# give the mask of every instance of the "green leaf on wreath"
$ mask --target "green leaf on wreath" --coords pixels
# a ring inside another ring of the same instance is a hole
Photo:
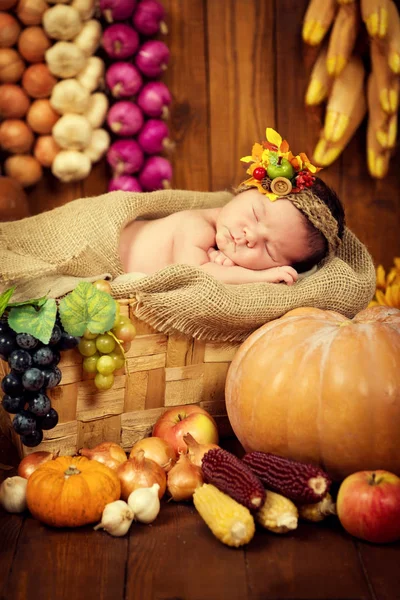
[[[272,152],[272,150],[269,154],[268,160],[270,165],[277,165],[278,163],[278,157],[279,159],[277,152]]]
[[[65,330],[71,335],[78,336],[82,336],[86,329],[95,334],[102,334],[111,329],[114,323],[116,315],[116,301],[107,293],[97,289],[90,282],[81,282],[75,289],[61,300],[59,307],[59,312],[62,324]]]
[[[16,286],[12,286],[14,287],[8,289],[0,295],[0,317],[2,316],[7,306],[9,301],[12,296]]]
[[[38,309],[31,305],[27,305],[11,308],[8,319],[8,323],[13,330],[17,333],[29,333],[46,345],[49,342],[54,326],[56,318],[57,308],[56,303],[54,299],[49,299]]]
[[[39,307],[39,308],[45,304],[47,300],[47,296],[43,296],[43,297],[36,299],[32,299],[24,301],[19,302],[9,303],[8,306],[9,308],[13,307],[17,307],[21,306],[30,305],[34,306]]]

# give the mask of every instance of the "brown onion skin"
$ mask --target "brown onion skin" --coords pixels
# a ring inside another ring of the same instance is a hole
[[[144,438],[135,444],[131,450],[129,458],[132,458],[137,455],[140,450],[143,450],[145,457],[157,463],[167,472],[173,467],[177,459],[177,455],[174,448],[166,441],[161,438],[154,436],[152,437]],[[160,455],[160,450],[157,451],[157,447],[163,448],[165,455],[165,460]]]
[[[17,20],[10,14],[4,12],[0,12],[0,47],[7,48],[13,46],[17,41],[21,31],[21,27]]]
[[[127,501],[130,493],[136,489],[150,487],[157,482],[160,486],[158,493],[160,500],[166,492],[166,472],[155,462],[145,458],[141,462],[138,456],[132,459],[129,459],[118,467],[116,471],[121,484],[121,499]],[[143,466],[139,467],[140,463]]]
[[[114,470],[116,470],[119,466],[127,461],[127,456],[122,447],[113,442],[103,442],[94,447],[93,449],[83,448],[79,451],[79,454],[92,460],[96,460]]]
[[[19,20],[25,25],[40,25],[42,22],[42,17],[45,11],[50,6],[43,0],[19,0],[16,10]]]
[[[32,131],[25,121],[17,119],[7,119],[0,124],[0,147],[7,152],[15,154],[21,154],[28,153],[32,148],[34,141],[34,136]]]
[[[4,168],[6,175],[15,179],[24,187],[28,187],[37,183],[42,178],[43,172],[42,167],[39,162],[35,157],[28,155],[14,155],[7,158],[4,163]]]
[[[53,127],[60,117],[60,116],[52,107],[48,99],[38,99],[33,102],[28,111],[26,118],[28,124],[34,132],[43,135],[50,134]]]
[[[5,11],[13,7],[17,4],[17,0],[0,0],[0,9],[1,11]]]
[[[23,188],[19,182],[12,178],[2,176],[4,177],[0,177],[0,222],[13,221],[25,218],[30,216],[30,211],[27,196]]]
[[[25,479],[29,479],[30,475],[42,464],[49,461],[54,459],[56,456],[49,452],[42,451],[38,451],[30,454],[23,459],[22,460],[19,465],[17,474]]]
[[[15,83],[20,80],[24,72],[25,64],[17,51],[12,48],[0,48],[0,83]]]
[[[55,157],[61,149],[50,134],[37,137],[34,148],[34,155],[41,165],[45,167],[51,167]]]
[[[29,66],[23,74],[22,81],[22,85],[27,94],[31,97],[36,99],[41,98],[46,98],[50,97],[53,88],[57,82],[57,80],[51,73],[46,64],[42,63],[38,63]]]
[[[30,100],[26,93],[20,86],[9,83],[0,85],[0,119],[15,118],[17,119],[25,116],[30,106]]]
[[[21,33],[18,39],[18,50],[20,54],[27,62],[32,63],[45,62],[45,52],[51,46],[51,42],[42,27],[36,26],[32,26],[24,29]]]

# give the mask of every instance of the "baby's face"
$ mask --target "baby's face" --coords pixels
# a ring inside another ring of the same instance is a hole
[[[301,212],[288,200],[280,199],[272,202],[255,189],[250,189],[238,195],[221,209],[217,219],[216,228],[216,242],[218,249],[233,261],[236,265],[255,270],[261,270],[273,267],[291,265],[301,261],[307,258],[308,248],[307,232]]]

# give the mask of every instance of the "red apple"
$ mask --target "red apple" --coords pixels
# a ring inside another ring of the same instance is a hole
[[[340,522],[347,532],[356,537],[375,543],[389,543],[400,539],[400,478],[394,474],[384,470],[376,470],[374,471],[359,471],[348,476],[340,486],[337,498],[337,512]]]
[[[216,423],[209,413],[197,405],[187,405],[174,407],[169,409],[158,419],[153,428],[152,435],[159,437],[170,443],[174,448],[176,452],[182,451],[186,451],[187,447],[182,438],[189,432],[199,444],[218,444],[218,432]]]

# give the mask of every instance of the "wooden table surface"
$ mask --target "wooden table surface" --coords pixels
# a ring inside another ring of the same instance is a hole
[[[74,530],[55,530],[42,525],[28,515],[10,515],[0,510],[0,600],[269,600],[332,599],[355,600],[400,600],[400,543],[379,546],[358,541],[345,533],[334,516],[319,524],[300,523],[298,529],[288,535],[278,535],[258,529],[253,539],[244,549],[231,549],[216,540],[191,504],[165,502],[154,525],[133,524],[128,535],[122,538],[114,538],[102,531],[94,532],[90,526]],[[3,437],[0,441],[0,463],[16,465],[17,461]],[[0,470],[0,480],[14,472]]]

